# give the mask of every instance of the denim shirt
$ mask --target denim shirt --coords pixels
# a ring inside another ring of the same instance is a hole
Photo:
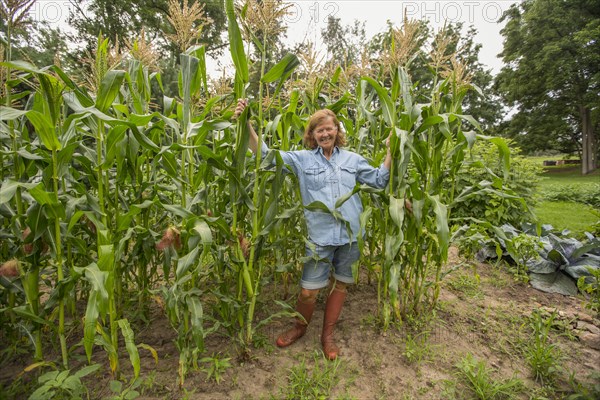
[[[376,188],[384,188],[389,180],[389,171],[383,164],[378,168],[371,166],[365,158],[355,153],[341,149],[336,146],[329,161],[324,155],[321,147],[311,150],[289,151],[279,151],[283,161],[288,165],[298,178],[303,205],[308,205],[315,201],[321,201],[332,211],[338,199],[354,189],[356,182]],[[310,240],[320,246],[337,246],[356,241],[360,230],[359,217],[363,210],[362,204],[358,194],[354,194],[351,198],[344,202],[338,210],[350,225],[353,237],[349,236],[344,222],[335,219],[332,215],[316,211],[304,210]],[[268,153],[269,149],[263,141],[261,152],[264,156]]]

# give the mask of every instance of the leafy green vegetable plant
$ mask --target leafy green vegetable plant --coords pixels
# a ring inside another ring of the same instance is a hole
[[[77,400],[81,400],[89,397],[87,389],[80,379],[96,371],[100,368],[100,364],[94,364],[83,368],[72,374],[70,370],[58,371],[58,370],[45,373],[38,378],[40,385],[29,397],[29,400],[69,399]]]

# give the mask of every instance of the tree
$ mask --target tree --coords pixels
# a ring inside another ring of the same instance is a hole
[[[78,31],[75,41],[88,44],[88,50],[92,49],[100,33],[105,37],[110,39],[112,43],[118,43],[122,48],[128,40],[138,36],[143,28],[150,41],[162,50],[174,57],[179,54],[179,50],[167,39],[167,35],[173,32],[173,28],[167,19],[169,7],[169,0],[140,0],[136,1],[128,0],[115,1],[111,0],[69,0],[72,7],[69,23]],[[202,32],[199,42],[207,44],[207,52],[213,54],[221,54],[224,47],[221,35],[227,25],[222,2],[218,1],[204,1],[204,10],[211,21]],[[190,5],[199,0],[189,0]]]
[[[367,41],[366,39],[365,22],[360,22],[355,20],[353,25],[341,26],[340,19],[329,15],[327,22],[327,27],[321,31],[321,37],[326,46],[328,55],[327,61],[346,67],[356,63],[360,62],[362,54]]]
[[[507,134],[518,138],[524,148],[531,147],[526,143],[553,143],[565,148],[565,139],[574,138],[581,152],[582,173],[586,174],[597,168],[598,162],[596,130],[598,126],[600,86],[600,0],[525,0],[506,11],[501,20],[507,22],[501,33],[504,37],[504,48],[501,54],[505,65],[496,79],[496,85],[501,91],[506,102],[519,110],[508,125]]]

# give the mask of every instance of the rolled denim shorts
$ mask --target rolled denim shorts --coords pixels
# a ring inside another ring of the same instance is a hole
[[[359,260],[360,254],[358,244],[356,242],[338,246],[322,246],[314,244],[314,252],[310,245],[306,245],[306,256],[307,260],[304,264],[301,285],[302,288],[311,290],[324,288],[328,285],[331,272],[331,267],[333,267],[333,275],[337,281],[352,284],[354,280],[352,273],[352,265]]]

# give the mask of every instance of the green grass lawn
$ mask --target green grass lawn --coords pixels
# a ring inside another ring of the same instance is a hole
[[[555,167],[545,167],[538,189],[543,198],[536,207],[535,212],[540,222],[544,224],[549,224],[558,230],[569,229],[576,236],[581,236],[584,231],[591,231],[594,224],[600,220],[600,208],[590,206],[574,200],[579,199],[593,200],[600,195],[600,169],[582,177],[579,166],[557,166]],[[561,193],[561,199],[554,199],[550,201],[546,198],[557,193]],[[534,157],[541,164],[545,159],[561,159],[549,157]]]
[[[539,203],[535,209],[535,213],[542,224],[549,224],[559,231],[566,229],[570,230],[575,236],[581,236],[586,231],[590,232],[593,231],[593,224],[600,219],[600,213],[594,214],[594,208],[580,203],[572,202],[564,202],[544,201]]]
[[[600,185],[600,169],[595,170],[594,172],[586,175],[581,175],[581,166],[559,166],[557,167],[544,167],[544,172],[542,175],[542,185],[553,184],[593,184]]]

